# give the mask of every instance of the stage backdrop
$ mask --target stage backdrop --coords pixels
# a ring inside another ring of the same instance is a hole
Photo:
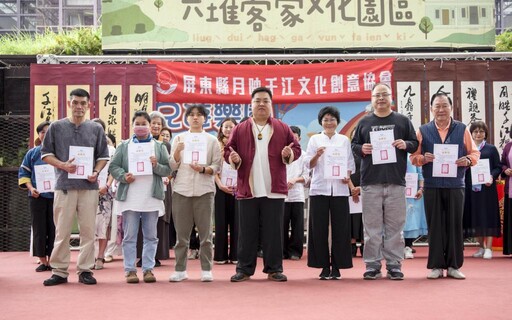
[[[107,126],[107,132],[113,134],[118,141],[127,137],[130,131],[130,120],[135,110],[145,110],[149,112],[154,110],[155,83],[156,69],[154,65],[43,65],[31,64],[31,134],[33,138],[29,139],[32,144],[36,137],[35,126],[44,121],[52,121],[69,116],[67,104],[70,92],[76,88],[83,88],[90,93],[92,105],[86,117],[91,118],[101,118]]]
[[[103,0],[102,5],[102,41],[104,50],[126,49],[131,50],[151,49],[155,50],[205,48],[218,50],[271,48],[276,49],[385,48],[430,47],[449,48],[495,47],[494,0],[351,0],[336,1],[304,0],[262,0],[256,1],[228,0],[186,0],[178,1]]]

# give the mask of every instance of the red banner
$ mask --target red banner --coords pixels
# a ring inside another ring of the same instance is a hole
[[[370,99],[370,91],[375,83],[383,82],[391,84],[392,79],[393,59],[378,59],[380,60],[357,61],[334,63],[321,63],[298,65],[232,65],[174,62],[148,61],[157,66],[157,101],[184,103],[190,102],[207,103],[247,103],[253,89],[264,86],[272,90],[274,103],[294,103],[350,101],[362,101]]]

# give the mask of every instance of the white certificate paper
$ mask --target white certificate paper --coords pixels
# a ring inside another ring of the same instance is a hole
[[[192,134],[186,135],[184,141],[185,146],[183,152],[183,163],[188,164],[195,163],[203,165],[207,165],[207,140],[205,136],[200,133],[196,134]]]
[[[418,188],[418,173],[406,173],[405,179],[406,181],[405,194],[406,198],[415,198]]]
[[[348,166],[347,161],[347,155],[345,149],[340,147],[332,146],[326,146],[323,156],[324,166],[324,179],[343,179],[347,177],[347,170]]]
[[[476,165],[472,167],[471,168],[471,174],[472,184],[475,185],[480,184],[484,184],[490,182],[491,182],[491,175],[489,159],[480,159]]]
[[[458,158],[458,145],[454,144],[434,144],[434,155],[435,157],[433,163],[433,177],[457,177],[457,166],[455,162]]]
[[[393,163],[397,163],[396,155],[396,151],[392,144],[395,139],[393,130],[383,130],[381,131],[374,131],[370,132],[370,142],[372,146],[372,163],[375,165],[380,164]]]
[[[153,175],[153,170],[150,158],[154,153],[154,148],[153,143],[149,142],[150,143],[128,143],[128,171],[135,176],[140,175]]]
[[[349,210],[350,214],[361,213],[362,213],[362,197],[360,194],[359,198],[359,202],[355,203],[352,196],[349,196]]]
[[[224,161],[223,162],[223,163],[221,175],[221,181],[224,185],[229,187],[233,187],[237,185],[237,170],[234,170],[229,164]]]
[[[48,164],[44,165],[35,165],[34,169],[36,184],[36,189],[39,193],[54,192],[55,184],[56,180],[54,167]]]
[[[92,175],[94,163],[94,148],[92,147],[74,146],[70,146],[69,153],[69,159],[75,158],[73,162],[76,166],[76,172],[72,174],[73,173],[68,173],[68,179],[87,179],[87,177]]]

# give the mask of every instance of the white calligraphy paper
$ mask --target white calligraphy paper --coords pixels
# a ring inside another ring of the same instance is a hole
[[[433,177],[457,177],[457,166],[455,162],[458,158],[458,145],[454,144],[434,144],[434,155],[435,157],[433,163]]]
[[[237,170],[234,170],[229,164],[224,161],[223,163],[221,175],[221,181],[224,185],[229,187],[233,187],[237,185]]]
[[[344,148],[333,146],[326,146],[323,156],[324,166],[324,179],[343,179],[347,177],[347,173],[348,167],[347,160],[348,156]]]
[[[73,146],[69,146],[69,159],[75,158],[72,163],[76,165],[76,173],[68,173],[68,179],[87,179],[87,177],[92,175],[94,163],[94,147]]]
[[[36,184],[36,189],[39,193],[54,192],[55,184],[56,180],[54,167],[48,164],[44,165],[35,165],[34,169]]]
[[[480,184],[484,184],[492,181],[489,159],[480,159],[476,165],[472,167],[471,168],[471,174],[472,184],[475,185]]]
[[[406,181],[405,194],[406,198],[415,198],[418,188],[418,173],[406,173],[405,179]]]
[[[393,130],[384,130],[380,131],[374,131],[370,132],[370,142],[372,146],[372,162],[374,165],[390,163],[396,163],[396,151],[392,144],[394,140],[394,134]]]
[[[152,143],[128,143],[128,171],[134,175],[153,175],[153,170],[150,158],[154,153],[154,148]]]
[[[192,133],[185,136],[184,141],[185,146],[183,152],[183,163],[188,164],[195,163],[205,165],[207,164],[207,139],[203,134],[199,133],[196,134]]]

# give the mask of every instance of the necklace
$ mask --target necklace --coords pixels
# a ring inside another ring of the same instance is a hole
[[[255,122],[254,122],[256,126],[258,133],[257,138],[259,139],[257,140],[262,140],[263,137],[262,132],[268,123],[264,123],[266,124],[260,129],[258,124]]]

